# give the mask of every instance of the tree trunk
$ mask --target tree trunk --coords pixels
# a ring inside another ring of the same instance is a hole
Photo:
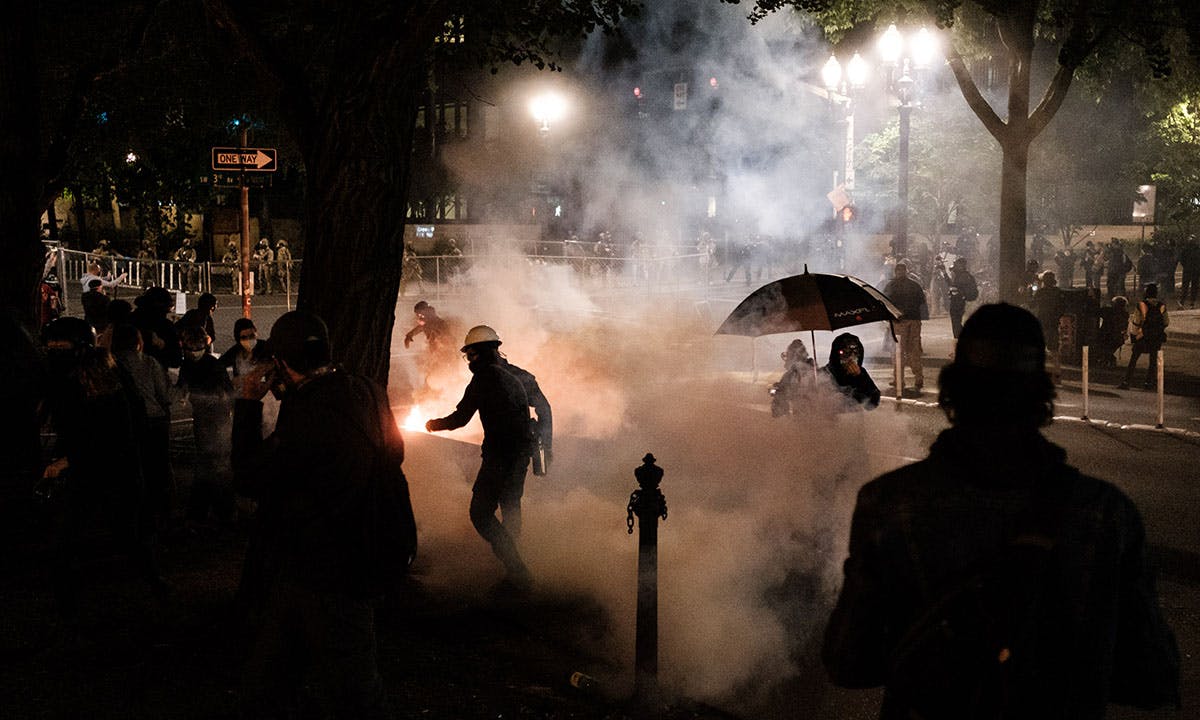
[[[1022,139],[1012,141],[1002,146],[1002,164],[1000,208],[998,289],[1001,301],[1013,303],[1018,302],[1018,292],[1024,275],[1025,257],[1025,239],[1027,204],[1027,182],[1028,142]]]
[[[391,339],[400,284],[404,224],[417,90],[424,77],[422,71],[381,61],[381,66],[347,79],[339,101],[323,103],[311,140],[304,146],[307,171],[305,230],[306,245],[297,307],[321,316],[329,326],[335,361],[386,386],[391,356]]]
[[[40,97],[38,62],[34,40],[37,26],[36,3],[18,3],[9,10],[0,26],[0,166],[6,169],[0,173],[0,249],[11,272],[0,273],[0,308],[15,315],[25,327],[34,328],[43,252],[40,240],[40,224],[43,174],[39,125]]]

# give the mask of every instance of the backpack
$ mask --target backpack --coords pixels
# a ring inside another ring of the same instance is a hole
[[[1147,300],[1142,303],[1145,309],[1141,326],[1142,338],[1148,342],[1155,343],[1165,341],[1165,319],[1163,315],[1163,304],[1157,301]]]
[[[970,273],[965,274],[966,281],[962,284],[960,289],[963,294],[964,299],[969,302],[977,300],[979,296],[977,284],[975,278]]]
[[[1064,474],[1045,478],[1017,522],[1015,531],[998,553],[947,584],[904,633],[890,659],[886,684],[888,693],[911,711],[906,717],[922,719],[1024,717],[1021,701],[1037,696],[1045,670],[1056,662],[1038,647],[1047,618],[1052,618],[1057,574],[1054,559],[1063,518],[1077,473],[1073,469]]]

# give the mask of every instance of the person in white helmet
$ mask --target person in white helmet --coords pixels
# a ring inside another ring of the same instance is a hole
[[[540,448],[544,453],[543,474],[549,467],[552,456],[552,417],[550,405],[532,374],[508,362],[499,352],[500,338],[491,327],[480,325],[467,332],[462,349],[473,376],[454,412],[447,416],[428,421],[425,428],[431,432],[461,428],[478,412],[484,429],[481,466],[474,485],[469,516],[480,535],[492,545],[493,551],[505,566],[507,574],[503,584],[517,590],[528,590],[531,585],[531,576],[516,547],[521,525],[521,501],[526,473],[534,453]],[[530,417],[530,407],[536,412],[536,423]],[[495,513],[499,506],[503,520],[498,520]]]

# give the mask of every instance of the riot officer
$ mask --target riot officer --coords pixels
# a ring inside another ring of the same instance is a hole
[[[259,242],[253,254],[257,269],[256,284],[261,292],[269,295],[272,291],[272,277],[274,270],[275,253],[270,246],[268,238],[262,237]]]

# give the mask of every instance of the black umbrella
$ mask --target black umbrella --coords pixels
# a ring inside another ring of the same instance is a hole
[[[809,273],[805,265],[805,273],[776,280],[761,287],[742,300],[717,330],[716,334],[739,335],[753,337],[764,335],[809,330],[815,347],[815,330],[836,330],[841,328],[881,321],[890,322],[900,318],[901,313],[886,296],[864,281],[851,276],[835,274]]]

